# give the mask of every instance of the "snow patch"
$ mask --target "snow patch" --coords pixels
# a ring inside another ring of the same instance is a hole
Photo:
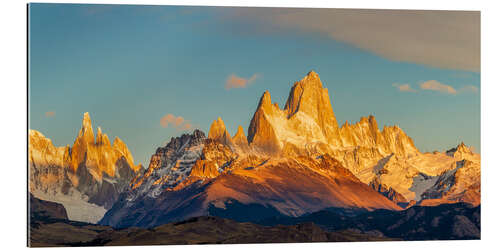
[[[33,190],[31,193],[37,198],[43,200],[50,201],[62,204],[65,208],[69,219],[75,221],[86,222],[95,224],[103,217],[107,210],[104,207],[89,203],[88,201],[88,197],[82,194],[78,190],[74,189],[69,192],[72,195],[65,195],[58,193],[51,195],[39,190]]]

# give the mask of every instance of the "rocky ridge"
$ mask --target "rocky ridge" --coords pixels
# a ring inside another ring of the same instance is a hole
[[[328,154],[315,158],[305,156],[294,158],[272,158],[258,154],[239,154],[229,146],[203,136],[202,132],[195,130],[192,134],[174,138],[167,146],[158,149],[144,175],[132,184],[132,189],[122,195],[113,208],[108,211],[100,223],[117,227],[127,227],[132,226],[149,227],[197,216],[210,215],[219,208],[239,214],[239,207],[256,207],[255,213],[247,216],[254,217],[280,215],[297,216],[329,207],[357,207],[369,210],[380,208],[399,210],[398,206],[362,182]]]

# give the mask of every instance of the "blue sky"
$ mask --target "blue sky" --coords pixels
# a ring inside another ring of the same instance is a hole
[[[118,136],[127,144],[137,162],[147,166],[154,151],[170,139],[196,127],[207,132],[212,121],[221,115],[231,135],[235,133],[238,125],[247,128],[260,97],[265,90],[269,90],[273,101],[283,106],[293,82],[301,79],[310,70],[316,71],[329,91],[338,123],[359,121],[360,116],[375,115],[380,127],[393,124],[402,127],[421,151],[446,150],[462,141],[480,151],[480,78],[477,41],[474,18],[461,17],[462,13],[435,13],[432,26],[418,18],[375,12],[364,16],[381,17],[380,26],[364,19],[356,20],[356,10],[345,16],[334,11],[275,9],[155,6],[30,4],[30,13],[30,63],[29,94],[30,128],[40,131],[58,146],[72,144],[80,128],[83,112],[89,112],[95,129],[100,126],[111,139]],[[241,88],[226,88],[231,75]]]

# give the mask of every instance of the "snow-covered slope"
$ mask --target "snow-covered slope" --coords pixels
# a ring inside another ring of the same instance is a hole
[[[166,189],[170,189],[175,187],[187,178],[191,172],[192,168],[196,161],[200,159],[204,146],[204,142],[206,138],[204,133],[196,129],[192,135],[185,134],[180,137],[172,138],[170,142],[164,147],[159,147],[151,158],[149,166],[143,175],[138,176],[131,182],[131,190],[127,198],[128,202],[134,202],[137,198],[145,195],[152,198],[156,197]]]

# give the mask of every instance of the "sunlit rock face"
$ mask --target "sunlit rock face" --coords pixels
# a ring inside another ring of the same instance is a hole
[[[248,129],[248,141],[252,147],[269,154],[276,154],[281,151],[282,145],[278,138],[277,132],[273,123],[274,122],[273,118],[277,116],[283,115],[280,111],[279,107],[276,106],[271,103],[271,98],[270,94],[267,90],[262,96],[259,102],[256,112],[255,112]]]
[[[70,166],[70,147],[55,147],[50,139],[46,138],[42,133],[34,130],[29,130],[28,157],[30,169],[30,190],[40,190],[47,193],[55,193],[61,191],[66,192],[74,183],[78,184],[76,180],[74,181],[70,178],[66,178],[66,173]]]
[[[219,116],[218,119],[213,121],[209,131],[208,138],[231,147],[234,147],[234,142],[233,144],[232,138],[228,132],[227,133],[226,127],[223,121]]]
[[[321,134],[318,130],[311,134],[318,139],[321,138],[320,133],[324,138],[325,142],[334,146],[341,146],[342,144],[339,133],[337,120],[334,114],[328,91],[328,89],[324,88],[320,79],[317,73],[311,70],[303,79],[295,83],[292,88],[284,108],[284,112],[289,120],[299,120],[300,126],[294,127],[298,129],[304,125],[304,122],[313,122],[319,127]]]
[[[370,115],[369,117],[362,117],[359,122],[353,124],[345,123],[340,130],[344,147],[359,147],[376,148],[381,151],[382,154],[389,154],[393,153],[402,156],[410,156],[418,154],[419,152],[414,145],[413,140],[408,136],[405,133],[402,129],[397,126],[384,126],[382,131],[379,130],[377,122],[374,116]]]
[[[119,193],[125,189],[138,172],[142,171],[142,166],[134,164],[133,158],[125,143],[118,138],[111,144],[107,135],[99,128],[95,138],[89,114],[85,112],[82,123],[82,127],[72,147],[68,146],[62,147],[55,147],[49,139],[39,132],[34,130],[29,130],[29,154],[30,178],[29,189],[34,196],[42,199],[62,203],[68,211],[69,218],[74,220],[90,222],[97,222],[107,209],[111,207],[118,197]]]
[[[240,149],[241,152],[248,152],[249,150],[248,140],[246,136],[242,126],[240,126],[242,125],[238,126],[237,132],[235,134],[232,139],[236,147]]]

